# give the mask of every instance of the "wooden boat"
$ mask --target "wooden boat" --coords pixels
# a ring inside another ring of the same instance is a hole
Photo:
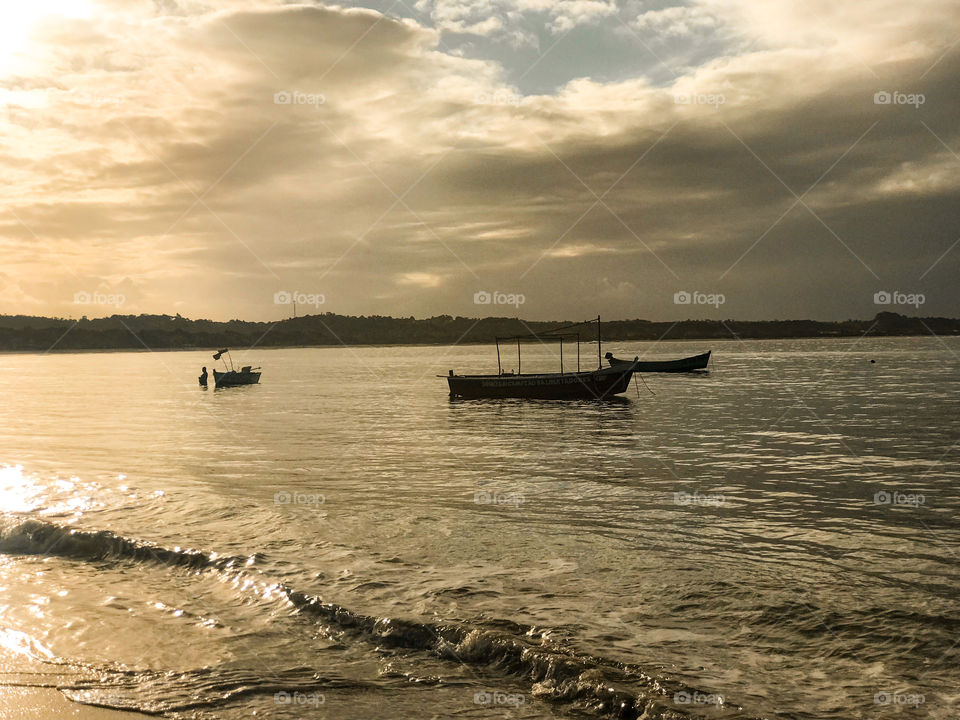
[[[626,391],[638,363],[638,359],[604,368],[600,359],[600,326],[598,317],[596,321],[597,325],[598,351],[598,369],[585,371],[580,369],[580,333],[562,333],[565,329],[588,324],[580,323],[539,334],[534,334],[496,338],[498,365],[498,373],[486,375],[455,375],[451,369],[447,377],[450,396],[454,398],[472,399],[483,398],[518,398],[563,400],[574,399],[609,399]],[[520,341],[533,339],[541,342],[560,339],[560,373],[520,373]],[[500,361],[500,340],[515,340],[517,344],[517,373],[503,371]],[[577,342],[577,371],[565,371],[563,364],[563,339],[574,337]]]
[[[213,355],[213,360],[220,360],[224,355],[224,371],[213,370],[214,380],[218,388],[232,387],[246,385],[258,384],[261,376],[261,367],[243,366],[239,371],[234,368],[228,348],[223,348]]]
[[[452,370],[447,378],[451,397],[468,399],[485,398],[577,399],[605,399],[626,392],[637,363],[630,363],[591,371],[558,373],[522,374],[505,373],[500,375],[454,375]]]
[[[258,384],[261,374],[259,369],[253,369],[252,366],[244,366],[238,371],[233,370],[222,372],[215,369],[213,372],[215,381],[217,387],[232,387],[242,385]]]
[[[697,371],[707,369],[712,350],[702,354],[676,360],[652,361],[625,360],[616,358],[609,352],[604,355],[612,368],[627,364],[636,363],[636,372],[660,372],[673,373]]]

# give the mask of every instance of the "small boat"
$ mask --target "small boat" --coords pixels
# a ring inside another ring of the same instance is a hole
[[[246,385],[258,384],[261,376],[261,367],[243,366],[239,371],[234,368],[231,357],[229,353],[229,349],[223,348],[213,355],[213,360],[219,360],[225,355],[224,364],[225,368],[222,372],[215,369],[213,371],[215,383],[218,388],[232,387]]]
[[[260,368],[254,369],[250,366],[244,366],[238,371],[233,370],[222,372],[214,370],[214,378],[217,387],[232,387],[242,385],[258,384],[261,374]]]
[[[636,363],[636,372],[658,372],[673,373],[697,371],[707,369],[712,350],[702,354],[675,360],[651,361],[625,360],[616,358],[609,351],[604,355],[612,368],[627,364]]]
[[[638,363],[638,359],[604,368],[600,359],[600,317],[595,320],[597,324],[598,350],[598,369],[584,371],[580,369],[580,333],[563,333],[566,329],[588,324],[584,323],[562,327],[545,333],[495,338],[497,347],[498,373],[485,375],[455,375],[451,369],[447,377],[451,398],[475,399],[482,398],[518,398],[559,400],[576,399],[609,399],[626,391]],[[560,340],[560,373],[520,373],[520,341],[533,339],[540,341]],[[503,372],[500,361],[500,340],[513,340],[517,342],[518,372]],[[563,358],[563,340],[576,337],[577,345],[577,371],[564,371]]]

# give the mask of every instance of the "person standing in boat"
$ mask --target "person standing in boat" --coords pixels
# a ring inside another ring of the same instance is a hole
[[[199,382],[200,386],[207,387],[208,375],[205,365],[202,369],[202,373],[199,377]]]

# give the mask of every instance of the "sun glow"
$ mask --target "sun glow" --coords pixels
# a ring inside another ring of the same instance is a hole
[[[38,33],[43,27],[53,23],[90,17],[93,10],[93,0],[29,0],[25,2],[10,2],[0,5],[0,75],[8,75],[25,67],[30,61],[31,49]]]
[[[33,497],[36,490],[22,472],[22,465],[0,467],[0,512],[27,512],[34,509]]]

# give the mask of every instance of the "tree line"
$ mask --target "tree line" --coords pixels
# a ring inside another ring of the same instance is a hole
[[[326,313],[270,322],[192,320],[178,315],[118,315],[93,319],[52,318],[17,315],[0,316],[0,351],[25,351],[173,349],[352,345],[490,343],[496,337],[546,332],[571,321],[542,322],[502,317],[472,318],[443,315],[424,319],[377,316],[349,316]],[[856,337],[865,336],[960,335],[960,318],[912,317],[883,311],[871,319],[834,322],[806,320],[744,321],[730,320],[686,320],[675,322],[656,322],[638,319],[602,322],[603,341],[626,341]],[[596,325],[580,329],[582,341],[596,340]]]

